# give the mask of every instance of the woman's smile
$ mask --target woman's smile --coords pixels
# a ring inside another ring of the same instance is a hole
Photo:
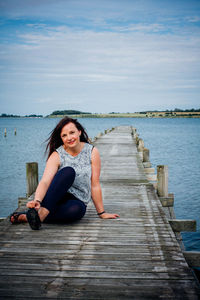
[[[73,143],[77,140],[74,139],[69,141],[68,142],[69,145],[75,144]]]

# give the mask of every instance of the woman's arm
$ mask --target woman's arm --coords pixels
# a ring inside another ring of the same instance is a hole
[[[41,203],[54,177],[58,170],[60,162],[59,156],[57,152],[53,152],[47,161],[45,169],[41,180],[40,181],[36,190],[34,200],[27,203],[27,207],[32,208],[39,208],[40,206],[40,201]]]
[[[91,188],[92,199],[93,201],[98,214],[99,213],[104,212],[104,207],[103,203],[102,194],[100,183],[100,176],[101,164],[99,152],[97,148],[93,148],[92,155],[92,169]],[[114,219],[120,216],[118,214],[114,214],[106,213],[106,212],[98,216],[104,219]]]

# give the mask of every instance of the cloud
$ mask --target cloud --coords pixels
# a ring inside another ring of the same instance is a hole
[[[75,31],[65,26],[49,29],[43,33],[38,33],[18,34],[23,43],[15,46],[7,47],[8,52],[5,54],[12,60],[19,70],[29,70],[33,75],[37,74],[40,78],[50,80],[66,80],[71,81],[76,80],[102,82],[122,82],[126,81],[137,82],[140,75],[155,78],[157,75],[159,79],[163,77],[170,81],[170,76],[174,80],[178,73],[181,77],[186,75],[180,73],[187,69],[188,74],[194,72],[199,64],[199,37],[184,38],[175,35],[170,36],[154,35],[142,32],[140,33],[131,31],[127,34],[122,32],[101,32],[97,33],[91,30],[83,31]],[[15,52],[15,58],[10,57]],[[140,25],[141,31],[145,28]]]
[[[191,17],[186,17],[186,21],[193,23],[199,23],[200,21],[200,17],[198,16],[189,16]]]
[[[119,26],[121,27],[115,26],[117,27],[113,26],[112,28],[113,30],[121,32],[137,32],[150,33],[154,33],[159,32],[166,31],[166,29],[164,25],[162,24],[150,24],[139,23],[135,24],[130,24],[127,26]]]
[[[44,104],[43,103],[47,104],[45,103],[51,103],[52,101],[52,99],[50,98],[39,98],[41,99],[36,99],[35,102],[40,104],[40,103]]]

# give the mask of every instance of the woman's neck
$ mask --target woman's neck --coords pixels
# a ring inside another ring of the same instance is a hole
[[[64,145],[64,147],[65,151],[69,153],[69,154],[73,156],[77,156],[82,150],[84,146],[85,143],[84,142],[80,142],[79,144],[72,148],[68,147]]]

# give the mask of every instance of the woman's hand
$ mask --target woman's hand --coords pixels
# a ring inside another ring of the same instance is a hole
[[[104,213],[98,217],[101,217],[99,218],[106,219],[115,219],[119,217],[121,217],[117,214]]]
[[[29,208],[35,208],[37,211],[39,209],[41,205],[40,206],[40,202],[36,200],[31,200],[33,201],[30,201],[25,205]]]

